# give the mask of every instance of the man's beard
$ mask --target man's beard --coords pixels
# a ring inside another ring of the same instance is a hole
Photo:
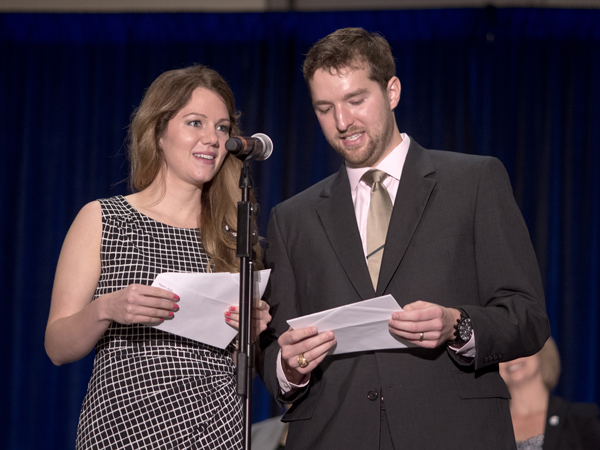
[[[347,137],[358,132],[362,132],[367,136],[368,140],[367,147],[358,151],[347,149],[339,143],[339,137],[328,140],[333,149],[345,159],[351,166],[356,168],[363,167],[373,167],[380,159],[385,152],[392,139],[394,130],[394,116],[392,111],[390,110],[383,119],[385,123],[381,133],[375,135],[371,135],[368,129],[364,130],[357,129],[357,132],[351,129],[344,133]]]

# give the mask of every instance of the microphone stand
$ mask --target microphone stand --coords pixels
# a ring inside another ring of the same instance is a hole
[[[250,195],[253,184],[249,162],[250,158],[246,158],[243,163],[239,184],[242,191],[242,201],[238,203],[237,232],[237,256],[240,260],[240,318],[239,341],[237,360],[237,392],[242,398],[244,412],[243,435],[243,444],[245,449],[250,450],[251,446],[251,411],[252,375],[254,364],[254,350],[252,340],[252,319],[253,279],[253,267],[256,261],[256,255],[253,248],[258,241],[258,233],[252,226],[253,222],[252,217],[259,206],[250,202]]]

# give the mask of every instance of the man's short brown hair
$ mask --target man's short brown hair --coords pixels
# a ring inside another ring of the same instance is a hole
[[[378,33],[371,33],[361,28],[344,28],[336,31],[318,41],[308,52],[303,67],[303,73],[307,85],[317,70],[322,69],[331,72],[346,69],[359,69],[367,67],[369,71],[369,78],[379,84],[384,92],[387,88],[388,82],[395,74],[395,63],[390,46],[386,39]]]

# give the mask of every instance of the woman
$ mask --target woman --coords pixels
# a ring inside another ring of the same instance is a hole
[[[550,391],[557,385],[560,372],[560,358],[554,339],[549,338],[543,348],[535,355],[500,364],[500,373],[509,389],[511,396],[510,407],[516,441],[518,450],[600,450],[600,425],[597,406],[592,404],[570,403],[559,397],[551,396]]]
[[[233,93],[218,72],[200,65],[164,73],[150,86],[133,118],[129,133],[130,142],[131,182],[136,192],[126,197],[119,196],[89,203],[79,213],[66,236],[57,267],[45,340],[46,352],[56,365],[76,361],[96,349],[93,373],[82,408],[76,444],[78,449],[172,448],[241,448],[242,405],[236,392],[233,346],[222,350],[149,327],[172,318],[179,311],[177,294],[150,285],[157,274],[165,272],[239,271],[235,252],[236,242],[230,230],[235,227],[237,204],[241,196],[238,185],[241,163],[225,151],[225,140],[238,133]],[[255,301],[255,335],[265,329],[270,317],[266,303]],[[223,319],[237,328],[239,317],[236,307],[230,307]]]

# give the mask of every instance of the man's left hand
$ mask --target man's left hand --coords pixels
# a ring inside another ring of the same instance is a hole
[[[448,308],[432,303],[421,301],[416,301],[405,306],[402,311],[397,311],[393,313],[389,323],[390,332],[421,347],[428,348],[434,348],[444,344],[449,340],[453,340],[455,331],[454,327],[460,318],[460,311],[453,308]]]

